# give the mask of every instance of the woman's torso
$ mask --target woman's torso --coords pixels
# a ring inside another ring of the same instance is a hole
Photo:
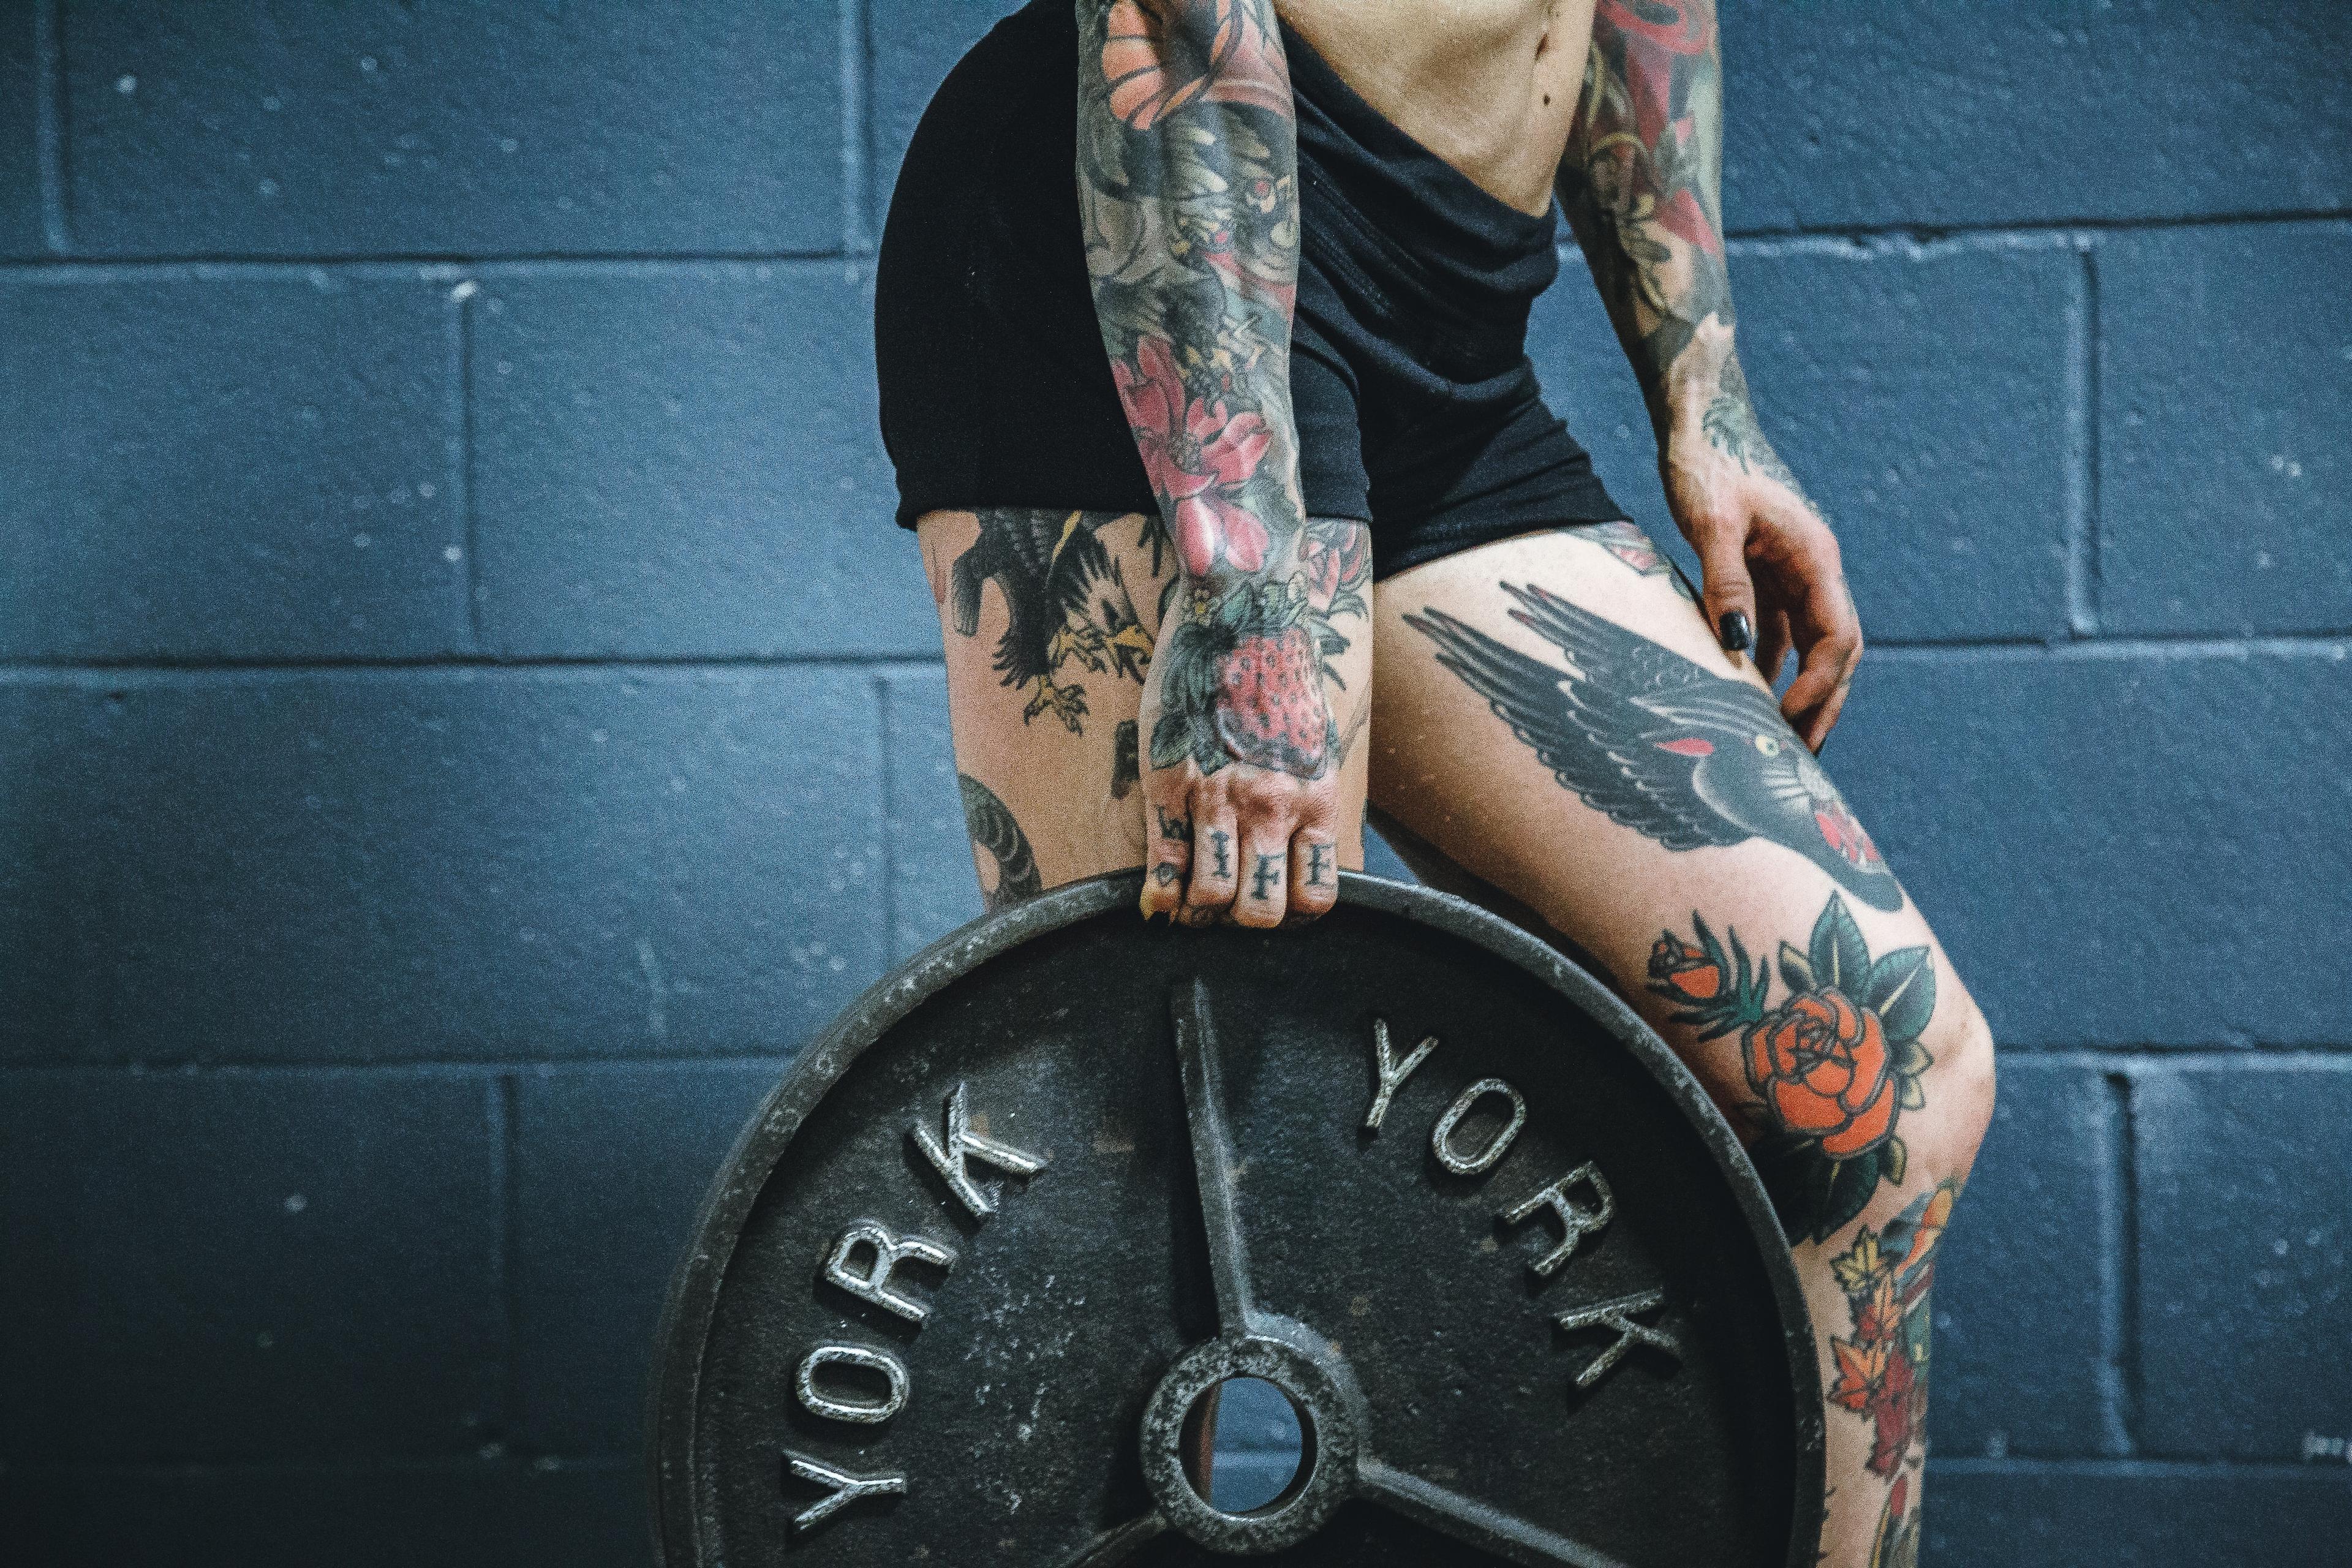
[[[1277,12],[1358,94],[1402,130],[1495,196],[1528,213],[1544,212],[1580,97],[1595,0],[1276,0]]]

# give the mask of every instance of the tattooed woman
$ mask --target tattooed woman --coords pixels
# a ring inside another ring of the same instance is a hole
[[[1828,1563],[1886,1568],[1916,1557],[1932,1254],[1991,1111],[1994,1049],[1984,1022],[1925,922],[1813,755],[1835,723],[1863,645],[1832,532],[1759,428],[1738,357],[1718,200],[1721,66],[1713,0],[1036,0],[999,25],[954,70],[924,117],[900,177],[882,250],[877,321],[886,436],[943,618],[954,742],[982,882],[995,903],[1114,868],[1144,867],[1143,914],[1267,927],[1328,909],[1368,810],[1425,879],[1485,900],[1580,955],[1643,1008],[1750,1139],[1809,1288],[1831,1406]],[[1556,210],[1564,211],[1647,399],[1668,500],[1705,571],[1696,600],[1608,494],[1539,392],[1523,344],[1531,300],[1556,275]]]

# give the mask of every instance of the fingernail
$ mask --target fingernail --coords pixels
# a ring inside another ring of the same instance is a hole
[[[1736,610],[1724,613],[1718,623],[1719,640],[1727,650],[1736,653],[1745,653],[1753,647],[1754,637],[1749,617],[1743,612]]]

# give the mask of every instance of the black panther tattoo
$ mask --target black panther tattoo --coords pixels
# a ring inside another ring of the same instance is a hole
[[[1535,586],[1501,585],[1519,605],[1510,616],[1560,647],[1575,667],[1567,671],[1526,656],[1435,608],[1405,618],[1438,645],[1437,658],[1487,700],[1496,714],[1584,803],[1674,850],[1730,846],[1756,837],[1790,848],[1823,869],[1844,889],[1876,909],[1898,910],[1906,899],[1900,885],[1821,766],[1790,730],[1768,695],[1743,682],[1713,675],[1694,662]]]
[[[1010,809],[991,789],[961,772],[957,776],[969,832],[976,846],[995,861],[998,874],[995,887],[984,891],[984,906],[992,912],[1041,893],[1042,881],[1030,845]]]

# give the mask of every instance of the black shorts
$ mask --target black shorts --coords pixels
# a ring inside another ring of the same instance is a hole
[[[1298,119],[1302,249],[1290,373],[1307,513],[1369,521],[1377,576],[1533,528],[1625,518],[1560,420],[1546,407],[1524,344],[1530,305],[1558,272],[1555,215],[1529,216],[1490,195],[1381,116],[1287,27],[1284,33]],[[897,470],[904,527],[931,510],[1025,507],[1152,512],[1156,504],[1108,369],[1086,269],[1076,189],[1076,32],[1072,0],[1036,0],[999,24],[953,69],[923,115],[898,178],[878,258],[876,332],[884,440]]]

